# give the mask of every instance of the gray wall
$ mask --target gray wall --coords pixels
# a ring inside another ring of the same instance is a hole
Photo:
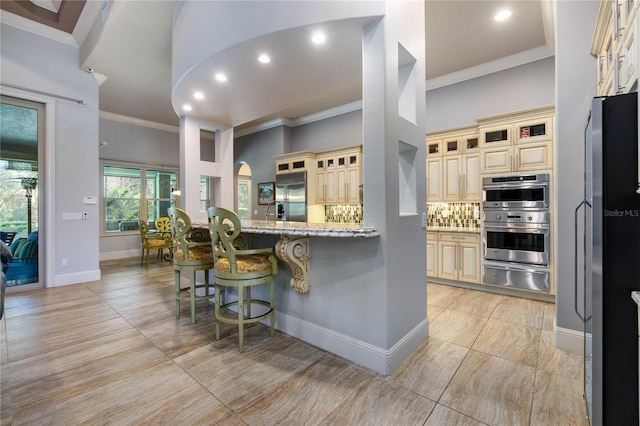
[[[327,150],[349,146],[357,145],[362,143],[362,109],[336,116],[326,120],[323,120],[292,128],[292,151],[302,151],[306,150],[319,151]]]
[[[110,119],[100,118],[99,141],[107,141],[107,146],[99,149],[99,156],[101,160],[143,164],[160,167],[179,169],[179,128],[172,129],[168,126],[160,125],[153,127],[154,123],[148,125],[127,123]],[[138,254],[140,247],[140,235],[118,235],[100,236],[100,260],[123,258]],[[99,166],[97,172],[99,178],[102,174]]]
[[[99,196],[98,176],[96,172],[98,165],[98,85],[90,75],[79,68],[79,53],[77,48],[2,24],[0,28],[1,45],[0,78],[2,82],[67,97],[86,100],[84,105],[50,96],[19,90],[17,95],[3,86],[2,93],[26,99],[37,100],[46,104],[48,117],[46,125],[46,157],[43,166],[47,178],[39,184],[44,203],[44,229],[40,229],[41,245],[45,248],[40,252],[45,256],[46,270],[40,275],[46,286],[62,285],[99,279],[98,238],[99,217],[97,205],[83,205],[83,196]],[[89,219],[84,221],[62,221],[62,212],[89,212]],[[67,259],[69,266],[61,267],[61,258]]]
[[[561,1],[556,3],[556,76],[556,148],[555,152],[556,192],[556,214],[557,248],[555,256],[557,287],[557,302],[556,323],[558,327],[574,330],[582,330],[583,324],[574,311],[574,233],[573,228],[575,208],[583,198],[583,184],[584,132],[590,110],[592,96],[596,96],[596,59],[589,54],[600,2],[588,1]]]
[[[555,59],[552,57],[459,83],[428,91],[426,95],[427,119],[427,132],[474,124],[475,119],[488,116],[541,106],[555,104],[555,71],[554,67]]]

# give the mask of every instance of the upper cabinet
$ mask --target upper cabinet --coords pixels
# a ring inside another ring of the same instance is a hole
[[[427,198],[427,202],[479,202],[482,198],[481,175],[500,174],[523,171],[546,171],[552,169],[554,128],[554,106],[546,106],[476,120],[476,125],[429,133],[426,140]]]
[[[321,204],[346,204],[359,203],[359,187],[362,183],[362,145],[353,147],[319,153],[316,156],[316,186],[315,195],[316,203]]]
[[[543,170],[552,169],[554,107],[543,107],[520,112],[485,118],[477,120],[479,124],[481,155],[481,173],[485,174]]]
[[[427,137],[427,201],[479,201],[481,197],[480,176],[479,137],[475,125],[431,134]]]
[[[597,92],[599,96],[606,96],[627,93],[637,89],[638,75],[640,71],[638,36],[640,35],[639,0],[602,0],[597,21],[591,49],[591,54],[597,58],[596,64],[597,80]]]
[[[276,165],[276,174],[306,171],[311,171],[315,170],[314,165],[315,153],[307,151],[299,152],[280,155],[275,157]]]

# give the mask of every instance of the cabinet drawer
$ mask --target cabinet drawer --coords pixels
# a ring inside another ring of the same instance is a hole
[[[438,237],[439,241],[459,242],[472,243],[480,243],[480,233],[457,233],[443,232],[439,232]]]

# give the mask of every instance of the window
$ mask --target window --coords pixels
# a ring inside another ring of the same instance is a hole
[[[177,170],[160,170],[128,165],[122,165],[104,164],[103,169],[103,182],[104,234],[114,234],[139,230],[139,219],[143,218],[148,222],[151,229],[155,226],[155,219],[167,215],[167,210],[175,201],[171,194],[173,189],[177,187]]]

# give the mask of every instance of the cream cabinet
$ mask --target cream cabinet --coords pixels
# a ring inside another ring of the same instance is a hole
[[[426,247],[426,271],[427,277],[438,278],[438,268],[437,270],[438,262],[438,232],[427,232]]]
[[[455,233],[439,232],[437,246],[437,276],[440,278],[477,283],[480,283],[480,268],[481,262],[480,253],[480,238],[479,234],[473,233]]]
[[[427,202],[437,202],[443,200],[442,187],[442,165],[441,140],[431,140],[427,139],[427,154],[426,159],[427,181]]]
[[[322,204],[348,204],[359,203],[359,187],[362,182],[362,169],[361,165],[362,157],[362,146],[333,151],[329,151],[317,154],[316,159],[316,177],[315,198],[317,203]]]
[[[466,127],[437,133],[438,139],[427,138],[427,201],[434,201],[461,202],[467,201],[472,202],[481,200],[481,190],[479,144],[475,127]]]
[[[523,171],[538,171],[552,168],[553,148],[553,124],[554,120],[552,107],[544,107],[523,112],[488,118],[480,120],[481,174],[505,173]],[[501,121],[501,124],[493,124],[494,121]]]
[[[602,96],[608,96],[618,94],[627,93],[637,88],[638,74],[640,73],[638,36],[640,35],[640,1],[628,0],[602,0],[596,24],[591,50],[591,54],[596,57],[597,87],[597,95]]]
[[[306,151],[304,152],[298,152],[280,155],[275,157],[276,167],[276,174],[280,174],[303,171],[312,172],[315,170],[314,165],[315,153]]]

